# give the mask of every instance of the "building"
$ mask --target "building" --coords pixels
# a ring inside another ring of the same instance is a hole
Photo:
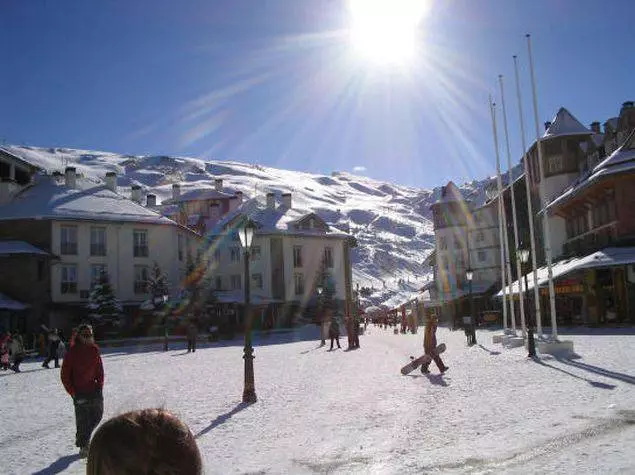
[[[230,325],[243,315],[238,311],[244,304],[244,258],[237,231],[248,219],[257,227],[251,249],[250,275],[251,303],[257,310],[256,326],[290,326],[309,308],[318,305],[319,299],[317,287],[321,285],[336,309],[347,315],[352,312],[352,273],[350,249],[357,244],[353,237],[332,228],[315,213],[293,207],[291,193],[282,194],[282,203],[277,205],[274,193],[267,193],[265,206],[253,198],[222,218],[206,236],[207,243],[201,257],[207,268],[207,278],[215,292],[217,317],[219,325]]]
[[[176,294],[186,273],[188,257],[194,254],[200,237],[196,233],[121,195],[116,192],[116,177],[109,175],[105,184],[78,176],[74,167],[67,167],[64,175],[34,174],[28,184],[12,195],[9,201],[0,206],[0,239],[6,247],[30,252],[10,253],[1,258],[3,262],[12,262],[11,267],[3,267],[3,274],[11,277],[0,280],[0,292],[16,300],[30,305],[26,323],[29,330],[33,330],[42,323],[48,326],[68,329],[72,324],[86,317],[90,288],[102,271],[107,271],[116,296],[122,303],[128,314],[148,298],[146,283],[155,262],[168,277],[171,293]],[[31,281],[36,289],[25,289],[24,281]],[[133,200],[139,201],[140,188],[133,191]]]

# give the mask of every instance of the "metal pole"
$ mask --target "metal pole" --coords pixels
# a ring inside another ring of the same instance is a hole
[[[533,62],[531,46],[531,39],[529,34],[526,34],[531,76],[536,138],[536,145],[538,153],[538,159],[540,178],[540,186],[541,202],[543,210],[543,234],[544,246],[548,270],[548,279],[550,303],[552,334],[553,340],[557,340],[557,328],[555,299],[555,292],[553,280],[552,261],[552,257],[549,220],[545,208],[547,204],[547,200],[545,186],[545,179],[541,139],[540,138],[540,132],[537,103],[536,88]]]
[[[244,251],[245,295],[245,303],[244,308],[245,314],[244,318],[245,324],[245,342],[243,360],[244,358],[244,389],[242,399],[243,403],[255,403],[257,400],[255,389],[255,384],[253,360],[252,334],[252,321],[250,297],[250,276],[249,272],[250,260],[250,253],[248,248]]]
[[[498,143],[495,113],[495,106],[490,95],[489,100],[489,104],[492,121],[494,143],[495,147],[497,174],[498,208],[499,235],[500,247],[501,277],[501,282],[503,295],[502,299],[503,311],[503,327],[506,332],[508,328],[507,315],[507,294],[505,272],[505,256],[503,242],[504,237],[503,228],[502,215],[504,211],[501,205],[500,197],[502,193],[502,187],[500,175],[500,159],[498,147]]]
[[[525,176],[525,183],[530,239],[533,275],[535,311],[534,315],[538,335],[542,335],[542,326],[537,268],[536,245],[534,226],[534,217],[531,190],[532,177],[530,171],[525,139],[524,121],[522,105],[520,84],[517,61],[517,56],[513,55],[514,63],[517,96],[523,156],[523,161]],[[526,279],[525,280],[525,291],[528,290]],[[526,311],[530,312],[529,306]]]
[[[472,281],[470,278],[469,285],[470,301],[471,323],[471,339],[470,344],[475,346],[476,342],[476,320],[474,312],[474,302],[472,290]]]
[[[528,317],[529,321],[527,331],[528,356],[529,357],[536,357],[536,352],[534,334],[534,323],[531,319],[531,313],[530,311]],[[525,283],[525,287],[527,290],[527,272],[524,276]],[[526,298],[529,298],[528,294]],[[528,304],[528,310],[530,308]]]
[[[518,254],[519,244],[516,205],[514,191],[511,154],[509,140],[503,81],[503,75],[498,75],[500,87],[502,108],[507,156],[508,168],[508,176],[510,191],[513,222],[513,226],[515,250],[517,278],[519,289],[519,303],[521,318],[521,331],[524,337],[526,330],[526,326],[524,302],[522,296],[522,281],[521,276],[522,274],[520,258]]]

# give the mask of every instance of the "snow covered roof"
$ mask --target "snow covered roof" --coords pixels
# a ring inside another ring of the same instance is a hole
[[[552,120],[550,125],[544,133],[543,138],[552,138],[561,136],[580,135],[591,135],[592,133],[588,128],[583,125],[565,108],[561,107],[555,116]]]
[[[27,167],[31,169],[36,170],[41,168],[40,166],[30,162],[26,160],[18,154],[13,151],[10,147],[4,146],[0,148],[0,154],[4,154],[10,157],[14,160]]]
[[[438,204],[454,202],[459,202],[466,201],[463,197],[460,191],[456,185],[451,181],[445,186],[442,189],[441,194],[438,200],[433,203],[433,206]]]
[[[576,257],[562,260],[552,265],[553,280],[577,270],[600,267],[604,267],[622,265],[635,263],[635,247],[613,247],[603,249],[582,257]],[[538,283],[539,288],[548,285],[548,268],[545,266],[537,269]],[[519,292],[517,280],[512,285],[506,287],[507,293],[511,290],[514,295]],[[531,290],[534,288],[533,279],[533,273],[531,272],[527,275],[528,289]],[[502,288],[496,295],[496,297],[502,297]]]
[[[290,234],[315,235],[339,237],[350,237],[350,235],[335,231],[331,231],[325,222],[326,232],[321,228],[307,229],[300,229],[295,227],[298,222],[312,215],[318,220],[323,221],[319,216],[311,211],[281,206],[274,208],[263,207],[256,199],[252,199],[245,202],[238,208],[224,215],[211,229],[210,234],[220,234],[229,225],[235,220],[241,216],[249,219],[257,225],[259,234],[285,233]]]
[[[8,240],[4,241],[0,241],[0,255],[28,254],[49,255],[49,253],[34,246],[28,243],[23,241],[13,240]]]
[[[10,202],[0,206],[0,220],[35,219],[103,220],[110,221],[129,221],[160,224],[176,224],[176,223],[110,190],[104,185],[98,185],[87,179],[78,177],[76,181],[76,188],[70,188],[63,184],[59,184],[52,177],[44,175],[36,175],[34,179],[34,183],[23,190]]]
[[[167,199],[162,202],[165,204],[172,204],[186,202],[190,201],[222,199],[230,199],[235,197],[234,193],[223,192],[210,188],[200,188],[198,189],[190,190],[181,194],[176,198]]]
[[[619,173],[630,172],[635,172],[635,130],[633,130],[622,145],[617,149],[608,157],[597,165],[586,175],[576,182],[547,206],[547,210],[553,209],[554,206],[562,204],[578,194],[582,190],[608,176]]]
[[[18,301],[12,299],[0,292],[0,309],[11,310],[23,310],[29,307],[29,305],[24,304]]]

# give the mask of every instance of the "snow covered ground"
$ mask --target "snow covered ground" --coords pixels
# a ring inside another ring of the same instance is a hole
[[[390,331],[371,326],[361,338],[361,350],[330,352],[318,347],[316,328],[309,327],[290,333],[256,337],[255,366],[258,403],[246,406],[241,404],[243,376],[241,339],[204,346],[194,354],[185,354],[182,348],[163,353],[157,347],[104,350],[105,379],[105,419],[133,408],[165,406],[183,419],[195,434],[205,461],[206,473],[571,473],[635,473],[635,373],[631,362],[635,360],[635,331],[612,332],[588,330],[564,337],[574,341],[579,358],[562,360],[543,355],[538,363],[527,359],[523,348],[505,349],[491,343],[490,331],[478,331],[479,346],[467,348],[463,333],[440,328],[437,337],[449,347],[443,357],[450,370],[442,377],[433,365],[431,375],[423,376],[419,371],[403,377],[398,369],[409,361],[409,355],[421,353],[423,330],[417,335],[395,335]],[[43,370],[36,360],[23,364],[23,374],[0,372],[0,473],[83,473],[86,464],[75,455],[73,408],[59,381],[59,370]]]

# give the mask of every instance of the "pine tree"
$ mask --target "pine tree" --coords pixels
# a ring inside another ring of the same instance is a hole
[[[115,322],[119,320],[122,312],[122,306],[115,296],[110,282],[108,273],[104,271],[100,275],[90,292],[88,305],[89,313],[89,317],[97,323]]]
[[[161,304],[157,305],[157,302],[162,301],[163,297],[169,295],[169,289],[166,275],[161,270],[157,263],[155,261],[152,273],[148,281],[148,291],[151,297],[151,300],[156,310]]]

